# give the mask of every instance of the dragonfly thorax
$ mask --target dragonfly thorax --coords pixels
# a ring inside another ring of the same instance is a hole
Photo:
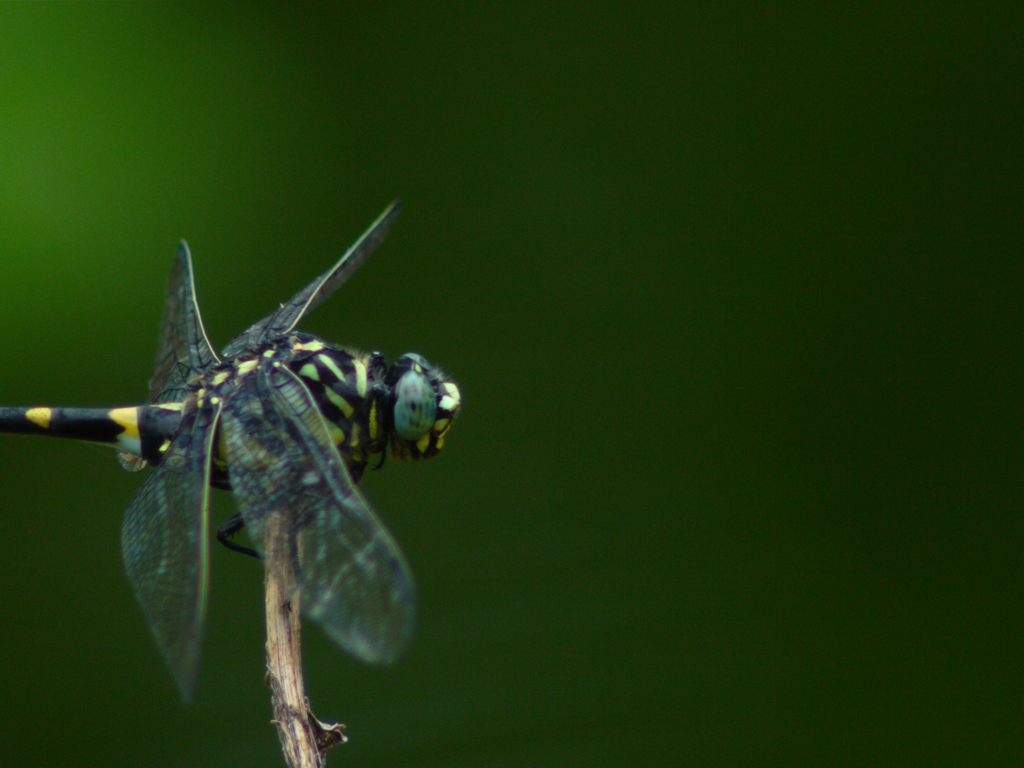
[[[245,380],[275,366],[286,366],[298,376],[318,407],[328,433],[357,481],[369,462],[385,452],[390,442],[392,457],[402,462],[434,457],[443,448],[448,431],[460,407],[460,392],[456,384],[419,354],[405,353],[388,366],[381,352],[364,353],[330,346],[312,335],[297,332],[263,345],[213,367],[189,380],[189,395],[182,401],[147,407],[142,423],[144,458],[157,465],[184,419],[188,422],[196,412],[224,407],[234,409]],[[217,441],[215,483],[218,487],[228,487],[224,447]],[[249,402],[248,409],[260,409],[257,403]],[[263,382],[271,381],[264,373]]]
[[[382,453],[387,443],[381,411],[385,399],[384,380],[386,372],[382,355],[375,353],[369,355],[328,345],[312,336],[296,333],[286,339],[285,362],[301,379],[317,403],[333,440],[350,466],[361,470],[373,455]]]
[[[383,453],[390,441],[393,456],[401,462],[435,456],[443,447],[446,435],[460,406],[460,395],[457,385],[420,355],[413,353],[402,354],[389,368],[381,352],[364,353],[333,347],[308,334],[295,333],[277,342],[262,353],[267,359],[285,363],[300,376],[319,406],[334,441],[352,469],[361,470],[372,457]]]

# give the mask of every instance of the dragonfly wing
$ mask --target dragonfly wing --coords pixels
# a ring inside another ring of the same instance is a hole
[[[398,656],[408,642],[414,622],[415,597],[410,571],[397,545],[355,485],[309,390],[293,372],[283,366],[248,378],[240,409],[226,408],[223,427],[231,483],[249,532],[257,543],[262,539],[263,522],[269,514],[287,514],[295,536],[303,612],[319,623],[333,640],[361,660],[373,663],[389,662]]]
[[[186,241],[181,241],[173,263],[167,286],[153,375],[149,382],[149,389],[145,405],[181,400],[183,385],[191,372],[202,370],[220,361],[206,335],[195,294],[194,276],[190,252]],[[123,468],[129,471],[140,471],[149,463],[141,457],[122,450],[117,456]]]
[[[180,399],[180,392],[175,391],[193,371],[204,370],[211,365],[218,363],[219,359],[208,339],[203,325],[196,297],[191,256],[187,243],[181,240],[172,268],[165,295],[165,301],[154,371],[149,384],[149,395],[145,404],[166,402]]]
[[[324,301],[346,281],[356,269],[360,267],[385,237],[400,209],[400,202],[394,201],[330,269],[318,277],[273,313],[257,322],[229,343],[223,350],[224,357],[231,358],[238,356],[246,349],[263,341],[281,336],[295,329],[305,316]]]
[[[190,700],[194,688],[204,619],[208,580],[208,513],[212,447],[220,411],[219,406],[199,410],[191,427],[184,425],[158,466],[148,477],[128,508],[122,528],[122,548],[127,575],[154,637],[171,670],[185,700]]]

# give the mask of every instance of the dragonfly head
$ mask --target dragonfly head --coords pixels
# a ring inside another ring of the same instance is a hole
[[[440,370],[415,353],[407,353],[396,359],[388,371],[386,380],[390,393],[388,405],[392,454],[399,461],[416,460],[435,456],[442,448],[449,428],[460,407],[460,393],[457,385]]]

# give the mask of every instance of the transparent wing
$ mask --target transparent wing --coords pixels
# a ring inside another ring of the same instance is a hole
[[[221,352],[226,359],[236,357],[246,349],[269,339],[276,338],[293,330],[305,316],[324,301],[345,282],[354,271],[360,267],[385,237],[400,209],[400,203],[395,200],[346,252],[332,268],[318,277],[274,312],[251,326],[227,345]]]
[[[166,290],[164,307],[153,374],[149,382],[148,394],[145,405],[181,400],[181,388],[190,373],[220,362],[205,333],[196,297],[191,257],[187,242],[181,241],[173,263]],[[139,471],[147,465],[146,460],[129,452],[119,452],[118,458],[124,468],[130,471]]]
[[[128,508],[122,527],[122,550],[127,575],[154,637],[186,701],[190,700],[195,682],[204,618],[208,579],[208,512],[212,446],[220,409],[209,408],[200,411],[191,426],[185,424],[159,465],[148,477]]]
[[[370,663],[383,663],[395,659],[407,643],[413,627],[415,599],[411,573],[398,547],[352,481],[341,455],[329,436],[324,420],[307,388],[284,366],[249,377],[237,399],[225,410],[222,427],[232,488],[251,537],[258,543],[262,541],[264,521],[270,514],[285,514],[294,533],[304,614],[319,622],[332,639],[355,656]]]
[[[183,383],[191,371],[203,370],[220,361],[207,337],[202,322],[196,297],[191,256],[187,243],[181,240],[172,268],[165,295],[165,302],[153,375],[149,383],[149,394],[145,404],[165,402],[180,399],[180,393],[174,391],[175,387]]]

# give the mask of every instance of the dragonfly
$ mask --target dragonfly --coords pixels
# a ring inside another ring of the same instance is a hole
[[[382,467],[389,448],[393,459],[404,462],[434,457],[442,449],[462,399],[456,382],[417,353],[406,353],[388,364],[384,355],[333,346],[296,328],[307,315],[336,291],[380,244],[400,210],[394,201],[332,267],[216,353],[206,334],[196,296],[191,253],[183,240],[178,247],[167,287],[155,366],[144,405],[110,408],[0,407],[0,432],[56,436],[106,444],[116,448],[121,465],[132,472],[153,467],[127,509],[122,526],[122,553],[128,579],[183,698],[191,701],[195,686],[210,576],[210,489],[231,490],[239,511],[220,525],[215,536],[226,547],[258,558],[264,527],[271,515],[287,515],[289,536],[302,544],[292,547],[304,614],[318,623],[335,643],[366,663],[389,663],[407,646],[414,624],[415,590],[409,565],[396,542],[357,486],[366,467]],[[232,538],[245,528],[257,549],[243,546]]]

